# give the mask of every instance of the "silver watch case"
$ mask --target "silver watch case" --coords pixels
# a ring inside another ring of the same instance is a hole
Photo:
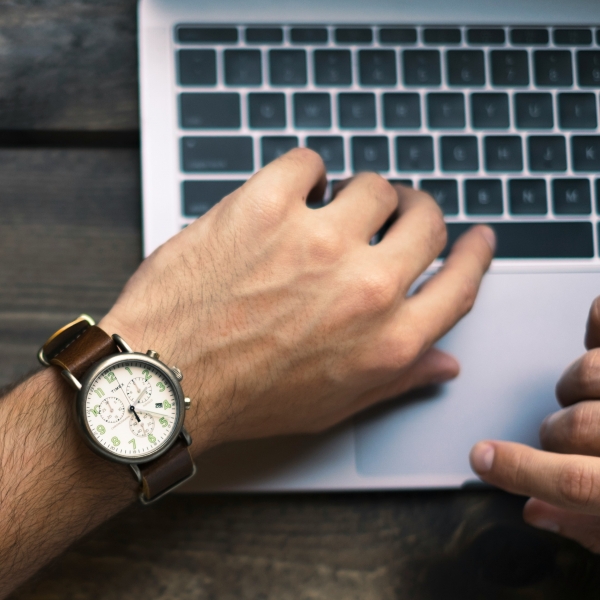
[[[184,394],[180,384],[174,374],[168,366],[156,359],[152,358],[145,354],[134,352],[122,352],[103,359],[94,365],[86,374],[81,382],[81,387],[77,393],[75,405],[76,417],[85,442],[93,451],[106,459],[119,463],[132,465],[147,463],[165,454],[171,447],[182,432],[185,418],[185,409]],[[86,398],[90,387],[95,378],[103,371],[116,364],[130,361],[137,361],[146,363],[161,371],[168,380],[173,389],[178,407],[178,419],[168,439],[161,448],[154,453],[139,458],[119,457],[108,451],[97,442],[88,425],[85,415]]]

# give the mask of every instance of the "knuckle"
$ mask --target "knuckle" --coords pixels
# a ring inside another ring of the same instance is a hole
[[[305,147],[299,147],[291,149],[282,158],[293,162],[298,165],[311,164],[314,168],[324,170],[325,168],[323,160],[319,154],[313,150]]]
[[[310,242],[307,246],[309,253],[309,261],[317,261],[317,264],[322,264],[327,265],[338,261],[344,253],[345,245],[345,240],[342,232],[336,228],[328,226],[323,223],[317,223],[311,229],[308,238]]]
[[[378,174],[370,172],[363,173],[360,173],[357,177],[358,181],[367,188],[371,196],[378,202],[385,205],[389,210],[390,212],[396,209],[398,204],[398,199],[396,191],[390,183],[384,178]]]
[[[447,228],[441,211],[435,201],[429,200],[431,197],[423,192],[417,192],[428,199],[427,205],[422,208],[422,217],[423,225],[430,234],[432,247],[439,253],[445,246],[447,242]]]
[[[598,494],[598,484],[597,477],[591,467],[586,463],[581,461],[571,460],[564,465],[561,469],[558,476],[558,492],[562,500],[568,504],[583,508],[590,505]]]
[[[592,432],[596,419],[593,411],[589,405],[583,404],[578,404],[566,409],[566,436],[568,441],[575,444],[579,444],[587,440]]]
[[[598,375],[600,374],[600,351],[592,350],[585,353],[581,358],[577,369],[576,376],[580,383],[581,384],[586,387],[598,379]]]
[[[376,313],[389,311],[395,305],[397,292],[396,288],[391,278],[383,270],[372,269],[356,279],[357,291],[361,301],[361,306],[368,312],[372,312]]]

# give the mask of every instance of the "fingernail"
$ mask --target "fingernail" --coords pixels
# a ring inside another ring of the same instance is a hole
[[[482,234],[486,240],[492,251],[495,252],[496,246],[496,237],[494,232],[491,228],[487,227],[482,227]]]
[[[539,519],[528,522],[533,526],[537,528],[555,533],[560,533],[560,528],[559,524],[553,521],[546,519]]]
[[[495,451],[493,445],[483,443],[482,444],[478,444],[472,449],[470,459],[472,468],[478,473],[486,473],[492,469]]]

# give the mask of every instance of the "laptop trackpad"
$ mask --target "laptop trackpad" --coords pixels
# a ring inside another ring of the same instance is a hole
[[[438,346],[452,353],[459,359],[462,369],[458,379],[426,397],[405,403],[393,402],[376,408],[357,420],[355,429],[357,470],[361,476],[399,476],[408,485],[456,485],[473,477],[468,462],[468,453],[473,444],[483,438],[511,440],[537,445],[539,425],[547,414],[558,409],[554,394],[555,383],[567,365],[584,351],[583,338],[588,310],[594,297],[600,293],[600,278],[599,274],[578,273],[574,274],[490,274],[486,278],[475,308]]]

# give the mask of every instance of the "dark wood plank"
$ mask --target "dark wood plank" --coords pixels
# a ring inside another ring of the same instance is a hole
[[[84,311],[99,319],[110,307],[124,284],[141,260],[139,160],[136,150],[91,150],[0,150],[0,337],[0,384],[5,384],[36,366],[35,353],[41,342],[60,325]]]
[[[255,600],[307,599],[320,600],[432,600],[519,599],[528,600],[597,599],[600,586],[600,559],[558,537],[534,531],[520,523],[521,500],[499,493],[447,492],[443,493],[409,493],[263,496],[171,497],[149,509],[132,508],[96,531],[14,596],[11,600],[50,600],[71,598],[104,600],[225,598]]]
[[[25,0],[17,2],[0,2],[0,38],[2,42],[2,59],[0,63],[0,130],[54,129],[77,130],[129,130],[138,128],[136,22],[136,0],[54,0],[42,2],[35,0]]]

